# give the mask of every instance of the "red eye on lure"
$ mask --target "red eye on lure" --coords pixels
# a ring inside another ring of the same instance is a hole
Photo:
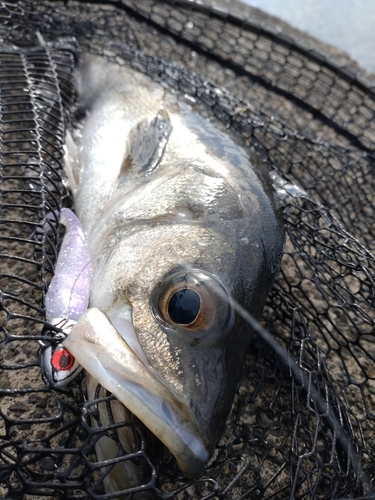
[[[64,346],[60,344],[54,345],[43,345],[41,353],[41,360],[43,368],[43,372],[48,382],[52,387],[59,388],[63,387],[70,383],[80,372],[82,370],[82,366],[77,362],[75,358]]]
[[[66,349],[62,347],[57,350],[52,354],[52,358],[51,361],[52,365],[55,370],[67,371],[71,369],[74,365],[75,359],[71,353]]]
[[[59,334],[59,342],[56,338],[54,343],[51,338],[50,343],[40,342],[42,346],[41,353],[41,365],[46,379],[49,385],[56,388],[61,388],[68,384],[79,374],[82,369],[81,365],[77,362],[75,358],[62,344],[64,338],[63,334]],[[52,324],[62,330],[65,335],[69,335],[72,328],[76,322],[75,320],[61,319],[56,319],[51,321]]]

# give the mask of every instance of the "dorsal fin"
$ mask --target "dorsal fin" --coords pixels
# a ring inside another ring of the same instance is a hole
[[[172,125],[168,113],[164,110],[160,110],[151,122],[147,119],[142,120],[135,125],[131,130],[127,138],[126,149],[126,156],[122,164],[119,176],[128,175],[130,171],[140,173],[150,173],[157,167],[160,162],[172,131]]]

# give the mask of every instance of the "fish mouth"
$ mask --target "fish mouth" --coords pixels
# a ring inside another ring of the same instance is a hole
[[[177,395],[156,376],[151,367],[141,360],[115,328],[107,315],[98,308],[92,307],[82,315],[64,342],[64,346],[68,349],[83,367],[104,387],[108,390],[152,432],[174,455],[181,470],[187,477],[194,478],[200,477],[204,471],[205,464],[209,458],[208,446],[199,431],[198,423],[190,408],[187,395],[185,402],[183,396]]]

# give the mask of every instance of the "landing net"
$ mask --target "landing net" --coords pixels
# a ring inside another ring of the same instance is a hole
[[[362,74],[270,24],[262,23],[258,12],[231,4],[231,8],[211,7],[195,1],[152,0],[107,2],[28,2],[2,3],[0,10],[0,149],[0,497],[8,499],[86,499],[137,498],[147,490],[152,498],[169,499],[288,499],[374,498],[375,485],[375,258],[374,150],[375,132],[375,87]],[[86,402],[82,376],[65,389],[51,389],[42,376],[39,354],[41,340],[45,341],[44,297],[53,272],[62,235],[57,218],[60,208],[73,205],[63,173],[65,132],[81,120],[84,112],[73,91],[73,72],[80,50],[87,50],[146,73],[164,85],[197,99],[226,125],[237,131],[276,177],[286,225],[286,249],[282,265],[248,355],[245,373],[240,385],[224,433],[202,479],[193,482],[182,476],[169,453],[146,432],[140,431],[134,418],[120,425],[132,427],[136,437],[136,451],[129,455],[123,451],[110,415],[111,395],[102,390],[96,401]],[[139,469],[139,485],[116,495],[105,495],[103,478],[116,463],[130,461]],[[118,456],[109,464],[97,462],[95,442],[105,434],[118,443]],[[108,421],[98,427],[98,407],[108,408]],[[56,212],[56,219],[45,219],[49,212]]]

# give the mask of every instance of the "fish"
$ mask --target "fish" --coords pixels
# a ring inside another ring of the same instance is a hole
[[[283,220],[267,170],[241,139],[225,126],[197,101],[172,90],[137,70],[112,62],[101,56],[83,53],[76,75],[76,88],[87,114],[82,126],[70,141],[67,167],[77,215],[86,238],[92,270],[88,308],[81,314],[62,344],[88,373],[91,396],[96,383],[105,388],[170,450],[183,474],[191,479],[201,477],[223,431],[243,369],[246,353],[253,336],[251,328],[231,304],[236,301],[256,318],[260,316],[280,265],[284,243]]]

